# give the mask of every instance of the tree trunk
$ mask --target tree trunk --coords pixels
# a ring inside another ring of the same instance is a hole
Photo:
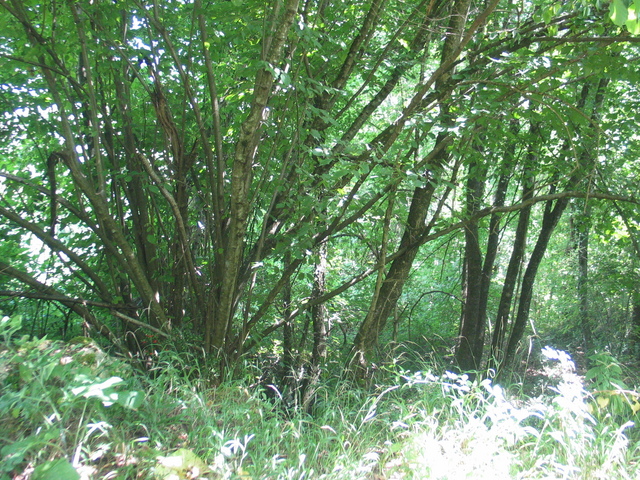
[[[632,306],[631,327],[631,331],[630,338],[633,352],[637,360],[640,360],[640,292],[635,291],[633,294]]]
[[[589,314],[588,264],[588,250],[590,227],[590,208],[588,198],[585,202],[584,211],[578,213],[574,222],[575,233],[577,240],[578,272],[577,279],[577,290],[579,301],[579,321],[582,332],[585,354],[589,355],[593,348],[592,337],[592,327]]]
[[[325,303],[318,303],[313,306],[311,311],[313,334],[313,346],[311,360],[305,381],[305,386],[302,401],[302,408],[309,412],[315,398],[316,389],[326,362],[327,354],[327,336],[328,332],[327,317],[327,308]],[[314,283],[313,287],[312,298],[318,298],[326,293],[327,249],[327,243],[323,242],[318,248],[318,260],[315,266],[314,273]]]
[[[295,367],[294,363],[296,356],[294,350],[294,325],[291,316],[291,305],[292,299],[291,282],[288,278],[282,292],[284,321],[283,328],[283,369],[282,378],[286,379],[291,376]],[[291,253],[288,251],[285,253],[284,266],[285,270],[291,262]]]
[[[487,310],[492,273],[497,255],[500,233],[500,221],[503,216],[495,212],[490,217],[486,253],[483,260],[479,242],[479,221],[472,222],[465,230],[465,248],[464,293],[465,299],[456,354],[456,363],[462,371],[479,370],[484,350]],[[469,168],[469,178],[467,188],[467,215],[472,217],[480,210],[489,164],[476,161]],[[515,162],[515,145],[509,144],[504,151],[502,164],[498,168],[499,175],[494,196],[494,207],[502,207],[504,204],[513,166]],[[484,138],[478,138],[476,147],[479,157],[484,160]],[[516,136],[519,129],[519,122],[513,119],[510,123],[511,133]]]
[[[553,207],[551,202],[546,202],[540,233],[523,277],[519,304],[517,313],[507,347],[505,356],[500,369],[501,371],[513,364],[517,347],[524,333],[529,317],[530,306],[533,294],[533,288],[537,272],[544,255],[553,231],[568,204],[568,198],[557,199]],[[577,104],[578,110],[584,110],[590,102],[590,118],[596,124],[599,117],[599,112],[604,100],[604,95],[609,81],[605,77],[596,82],[588,82],[583,85]],[[598,135],[597,133],[591,137],[584,137],[591,141],[586,143],[577,158],[578,164],[571,174],[564,187],[567,191],[572,189],[591,174],[594,167],[595,157],[591,148],[595,148]],[[552,192],[556,189],[557,181],[551,184]],[[581,129],[576,125],[576,131]]]
[[[562,214],[566,208],[568,203],[568,199],[563,198],[556,201],[553,207],[551,201],[546,204],[540,233],[523,277],[519,303],[516,319],[515,319],[503,362],[500,368],[500,371],[510,367],[514,362],[517,346],[524,333],[529,317],[530,306],[533,295],[533,289],[536,276],[552,234]]]
[[[414,246],[416,241],[428,228],[425,223],[436,184],[431,181],[431,173],[441,168],[449,159],[449,154],[443,147],[437,154],[429,167],[432,169],[424,174],[428,181],[427,186],[419,187],[414,190],[405,229],[399,247],[400,251],[406,249],[405,253],[394,260],[391,265],[380,290],[375,307],[361,324],[354,341],[350,365],[360,372],[358,376],[365,372],[368,361],[367,357],[371,355],[388,318],[395,308],[420,247]],[[441,55],[441,66],[448,65],[459,54],[458,50],[466,22],[471,0],[457,0],[453,7],[447,35]],[[445,87],[453,72],[449,70],[437,78],[436,89]],[[441,122],[446,125],[451,122],[446,102],[441,107]],[[435,148],[439,148],[446,137],[442,132],[437,139]]]
[[[504,345],[508,322],[514,293],[521,267],[525,251],[527,235],[531,210],[531,205],[520,210],[511,255],[506,273],[496,317],[492,339],[490,356],[487,365],[487,369],[497,369],[503,360]],[[523,175],[522,186],[523,190],[522,201],[525,201],[533,196],[534,180],[526,170]]]
[[[389,316],[395,308],[411,269],[419,247],[410,247],[425,230],[425,222],[434,188],[430,183],[427,187],[415,189],[404,233],[400,243],[399,249],[408,248],[405,253],[393,261],[383,282],[373,311],[368,314],[360,326],[355,338],[350,364],[363,372],[367,370],[368,357],[373,351],[377,343],[378,338],[384,327]]]
[[[263,68],[256,75],[253,100],[249,114],[242,124],[239,139],[236,145],[231,177],[229,223],[228,232],[225,239],[223,264],[216,266],[224,272],[219,290],[219,298],[216,315],[209,317],[210,333],[206,347],[207,351],[223,349],[233,322],[238,294],[238,278],[243,260],[247,224],[250,211],[250,187],[253,176],[254,160],[256,156],[260,138],[260,133],[265,111],[274,83],[274,70]],[[286,0],[284,11],[271,40],[264,63],[270,66],[279,64],[290,29],[296,17],[299,0]]]
[[[487,313],[482,311],[482,304],[486,307],[486,301],[482,302],[483,288],[483,262],[482,253],[480,248],[478,219],[468,223],[465,229],[464,282],[464,302],[456,355],[456,362],[461,371],[478,370],[484,343],[484,321]],[[471,217],[478,211],[484,194],[484,188],[486,177],[486,168],[473,161],[469,168],[469,176],[467,182],[467,215]]]

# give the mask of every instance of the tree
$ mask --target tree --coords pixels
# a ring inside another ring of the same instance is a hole
[[[362,291],[360,324],[345,326],[351,366],[365,373],[424,245],[447,234],[465,236],[464,303],[457,359],[463,368],[476,368],[482,360],[493,272],[500,262],[498,233],[514,227],[502,215],[520,212],[514,266],[524,257],[524,239],[535,203],[544,203],[539,240],[524,275],[519,302],[523,311],[514,321],[506,356],[510,358],[526,324],[527,300],[546,247],[569,198],[623,198],[610,188],[584,181],[596,169],[595,145],[579,145],[583,138],[608,127],[591,113],[606,98],[605,69],[631,75],[629,36],[616,36],[604,10],[581,0],[567,4],[423,0],[409,4],[385,0],[329,4],[325,2],[202,2],[122,0],[115,2],[0,0],[3,46],[0,55],[3,101],[1,228],[9,242],[2,246],[7,258],[1,266],[6,295],[41,298],[65,306],[123,350],[141,351],[148,335],[193,344],[219,359],[219,375],[247,352],[263,349],[285,355],[290,366],[305,364],[310,379],[316,378],[330,353],[333,332],[329,320],[334,302],[358,287]],[[330,267],[336,258],[359,258],[358,269]],[[493,355],[500,351],[507,324],[503,312],[499,324]],[[29,253],[42,244],[51,255],[47,263]],[[305,342],[309,317],[315,341]],[[610,14],[620,24],[619,1]],[[625,18],[628,31],[637,25]],[[283,336],[283,347],[271,340]],[[519,182],[508,174],[520,171]]]

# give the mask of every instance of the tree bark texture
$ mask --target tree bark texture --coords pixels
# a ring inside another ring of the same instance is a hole
[[[456,355],[456,362],[460,369],[464,371],[479,369],[483,349],[486,312],[482,310],[486,303],[483,299],[483,257],[480,245],[478,220],[468,222],[464,231],[465,247],[463,269],[464,287],[464,302]],[[487,170],[485,166],[475,162],[470,165],[467,182],[466,205],[467,215],[473,218],[479,209],[483,197]]]
[[[431,202],[435,189],[435,183],[429,181],[433,172],[439,170],[448,160],[450,154],[443,148],[428,167],[430,171],[425,172],[424,177],[428,180],[427,185],[414,190],[404,231],[399,248],[405,252],[393,261],[386,276],[378,297],[375,311],[364,319],[356,335],[352,352],[351,364],[362,372],[366,371],[367,358],[371,355],[389,316],[394,311],[419,249],[415,244],[418,237],[425,234],[427,228],[425,224]],[[447,34],[441,56],[441,66],[450,65],[459,54],[458,47],[461,42],[471,1],[467,0],[457,0],[453,6]],[[443,87],[451,75],[451,70],[445,70],[436,80],[436,88]],[[450,122],[446,105],[442,104],[441,122],[446,125]],[[445,135],[439,134],[435,145],[445,140]],[[414,108],[411,103],[408,108]]]

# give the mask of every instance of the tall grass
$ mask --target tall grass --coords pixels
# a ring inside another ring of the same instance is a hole
[[[63,344],[14,336],[19,323],[16,319],[3,319],[0,328],[6,339],[0,351],[0,479],[197,479],[433,479],[637,478],[640,473],[634,390],[622,383],[614,359],[602,356],[601,371],[590,375],[596,394],[589,393],[566,354],[547,349],[544,393],[533,399],[513,385],[504,388],[487,380],[471,382],[467,376],[444,373],[436,365],[425,365],[421,372],[406,372],[394,366],[383,373],[376,387],[368,391],[337,380],[322,384],[311,415],[290,407],[263,388],[253,387],[252,369],[247,369],[242,381],[228,381],[214,389],[206,381],[208,372],[183,356],[164,352],[159,354],[153,376],[139,376],[126,363],[107,356],[91,342]]]

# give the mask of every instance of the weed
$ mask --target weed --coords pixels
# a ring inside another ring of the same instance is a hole
[[[602,356],[594,359],[586,388],[566,353],[547,348],[543,352],[548,380],[544,394],[529,399],[516,389],[452,373],[434,374],[440,368],[425,364],[421,371],[409,372],[392,365],[379,374],[374,390],[364,390],[334,379],[321,385],[312,415],[300,409],[289,409],[285,416],[277,398],[267,398],[263,390],[251,387],[255,375],[249,364],[242,381],[228,380],[213,388],[192,358],[167,351],[158,352],[151,376],[142,377],[122,361],[109,358],[91,342],[62,343],[18,337],[19,319],[2,319],[0,330],[6,344],[0,351],[0,421],[4,429],[0,441],[0,478],[45,479],[245,479],[448,479],[637,478],[640,444],[635,437],[635,413],[626,399],[636,399],[635,390],[623,383],[614,359]],[[605,408],[597,400],[606,394],[610,399]],[[620,411],[612,410],[616,399],[621,399]]]

